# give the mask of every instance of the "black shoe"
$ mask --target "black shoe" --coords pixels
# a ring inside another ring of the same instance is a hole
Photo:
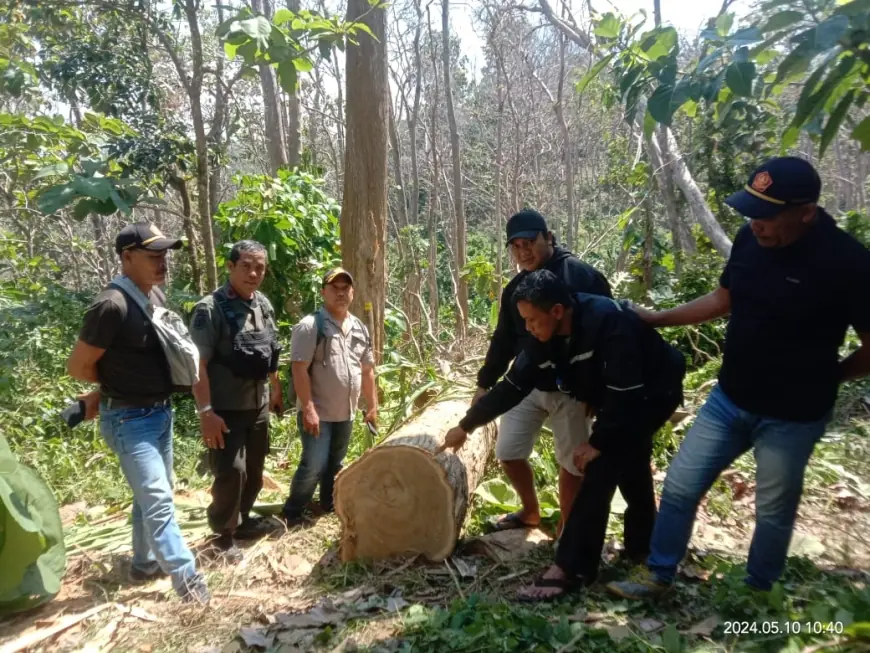
[[[211,543],[210,547],[213,559],[217,559],[229,564],[236,564],[242,561],[243,555],[241,551],[236,545],[232,534],[224,533],[215,538]]]
[[[234,534],[235,538],[239,540],[251,540],[260,538],[270,534],[276,530],[275,525],[271,520],[258,517],[249,517],[243,519],[241,524],[236,530]]]
[[[147,571],[131,566],[129,573],[129,579],[134,584],[143,584],[166,577],[169,575],[158,566],[152,571]]]
[[[197,603],[204,606],[210,602],[211,597],[206,585],[201,575],[197,574],[189,579],[183,589],[179,593],[181,600],[186,603]]]

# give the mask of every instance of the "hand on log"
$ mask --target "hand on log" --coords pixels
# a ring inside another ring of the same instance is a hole
[[[461,427],[457,426],[448,431],[445,436],[444,443],[435,450],[436,455],[441,453],[448,448],[451,448],[455,451],[461,448],[466,442],[468,435]]]

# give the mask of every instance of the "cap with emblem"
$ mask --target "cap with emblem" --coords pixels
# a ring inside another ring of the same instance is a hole
[[[517,238],[534,239],[541,233],[547,234],[549,230],[545,218],[537,211],[530,209],[526,209],[515,214],[509,218],[506,228],[507,243],[510,244],[512,240]]]
[[[725,202],[741,214],[749,218],[758,219],[773,218],[788,207],[816,203],[820,197],[821,183],[818,173],[810,163],[798,157],[780,157],[771,159],[755,170],[750,176],[744,188],[728,197]]]
[[[323,285],[324,287],[341,277],[346,277],[348,283],[352,286],[354,282],[351,274],[345,269],[341,267],[337,267],[330,270],[323,278]]]
[[[180,239],[167,238],[154,224],[142,222],[128,225],[121,229],[116,238],[115,245],[116,252],[120,254],[124,251],[138,249],[144,249],[152,251],[162,251],[181,248],[184,242]]]

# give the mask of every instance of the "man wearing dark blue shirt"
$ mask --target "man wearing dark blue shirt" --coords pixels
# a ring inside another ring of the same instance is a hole
[[[749,553],[746,583],[756,589],[769,590],[783,571],[802,490],[805,467],[830,418],[840,383],[870,374],[870,251],[838,227],[831,216],[817,205],[822,182],[810,163],[796,157],[772,159],[753,172],[743,190],[729,197],[726,202],[750,221],[738,234],[717,290],[683,306],[657,313],[635,308],[644,320],[657,327],[696,324],[730,314],[718,386],[712,392],[668,470],[646,571],[636,579],[609,584],[608,589],[625,598],[653,597],[668,588],[687,549],[698,504],[720,474],[739,456],[752,448],[756,461],[756,527]],[[863,346],[841,361],[838,351],[850,325],[857,332]]]

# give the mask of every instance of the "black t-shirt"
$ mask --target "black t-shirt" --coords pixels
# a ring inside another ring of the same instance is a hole
[[[136,405],[146,405],[164,400],[169,397],[173,390],[168,363],[153,327],[138,305],[117,288],[109,287],[101,292],[86,312],[79,338],[87,344],[106,350],[97,363],[97,371],[102,395]],[[156,306],[165,306],[165,297],[159,289],[152,288],[149,299]]]
[[[794,244],[784,248],[765,248],[759,245],[748,225],[739,232],[720,282],[731,293],[731,315],[727,330],[723,363],[719,378],[722,389],[738,407],[761,416],[794,421],[814,421],[822,418],[834,407],[839,383],[838,352],[850,324],[857,332],[870,332],[870,250],[836,226],[833,218],[820,208],[817,221],[807,234]]]

